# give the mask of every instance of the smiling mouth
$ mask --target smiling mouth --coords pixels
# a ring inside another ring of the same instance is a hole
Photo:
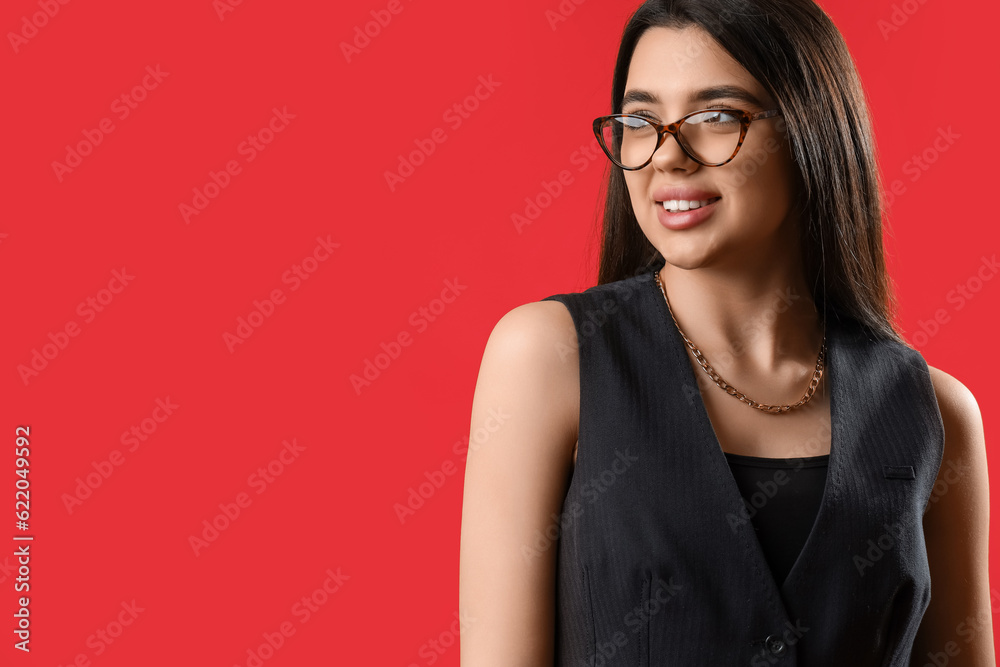
[[[704,200],[669,200],[658,203],[666,210],[670,212],[679,212],[697,209],[715,202],[721,199],[721,197],[715,197]]]

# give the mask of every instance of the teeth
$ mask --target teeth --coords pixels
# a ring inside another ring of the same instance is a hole
[[[674,212],[691,210],[699,208],[708,204],[710,200],[671,200],[662,202],[663,208],[666,210]]]

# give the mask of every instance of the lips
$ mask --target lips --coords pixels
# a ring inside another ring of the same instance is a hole
[[[660,204],[665,201],[678,200],[695,201],[710,200],[721,197],[720,193],[700,189],[692,187],[668,186],[664,186],[655,190],[652,194],[654,201]]]
[[[686,210],[669,210],[660,203],[656,204],[656,213],[658,221],[666,228],[675,231],[686,230],[697,226],[711,218],[717,207],[717,203],[722,197],[715,196],[708,199],[706,205],[701,206],[699,200],[699,207]],[[668,200],[668,205],[676,204],[677,200]]]

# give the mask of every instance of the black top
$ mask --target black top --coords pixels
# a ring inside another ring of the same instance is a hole
[[[672,320],[652,271],[578,292],[548,296],[567,307],[576,327],[580,378],[580,414],[577,458],[560,512],[540,539],[513,546],[525,560],[556,552],[555,667],[606,665],[707,667],[769,665],[773,667],[908,667],[916,633],[932,594],[922,519],[944,455],[944,430],[928,368],[919,352],[896,341],[871,338],[856,322],[828,317],[826,375],[831,414],[821,436],[831,442],[825,484],[790,482],[813,499],[790,548],[770,548],[768,515],[797,523],[781,512],[766,511],[750,521],[738,482],[746,468],[730,465],[709,419],[687,349]],[[780,559],[766,554],[800,552],[782,581]],[[794,473],[800,477],[824,470],[820,467]],[[806,517],[814,518],[801,543]]]
[[[776,582],[783,583],[803,546],[814,522],[820,503],[826,478],[829,455],[797,458],[774,458],[743,455],[725,452],[726,457],[746,507],[747,516],[751,522]]]

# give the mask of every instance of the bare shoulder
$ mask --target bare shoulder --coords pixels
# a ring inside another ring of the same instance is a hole
[[[577,337],[572,316],[565,305],[557,301],[538,301],[528,303],[515,307],[502,316],[493,329],[488,344],[500,348],[504,351],[528,356],[537,361],[549,361],[554,356],[560,362],[569,354],[575,355],[577,350]]]
[[[945,372],[932,366],[928,366],[930,375],[937,399],[949,444],[954,445],[960,442],[969,445],[974,444],[976,431],[982,431],[982,417],[978,403],[972,393],[962,382]],[[957,437],[962,433],[967,437]],[[953,440],[950,435],[956,436]]]
[[[554,649],[556,542],[548,537],[564,500],[572,469],[572,452],[578,426],[578,368],[575,331],[569,310],[557,301],[526,303],[507,312],[493,328],[485,348],[474,395],[462,511],[459,599],[460,614],[475,620],[461,636],[461,664],[480,667],[552,664]]]
[[[986,449],[981,412],[973,393],[958,380],[945,372],[928,366],[944,427],[944,447],[943,458],[923,520],[927,556],[931,575],[933,593],[913,645],[913,656],[936,655],[946,646],[959,647],[958,659],[948,663],[958,665],[995,665],[992,629],[992,592],[989,586],[989,485]],[[961,647],[955,642],[956,634],[965,640]],[[948,648],[950,657],[957,654]]]
[[[563,433],[570,443],[575,442],[579,411],[579,360],[577,335],[573,319],[567,307],[558,301],[536,301],[515,307],[502,316],[492,330],[484,352],[480,379],[486,378],[500,391],[505,390],[522,394],[533,393],[533,400],[544,399],[549,410],[563,426]]]

